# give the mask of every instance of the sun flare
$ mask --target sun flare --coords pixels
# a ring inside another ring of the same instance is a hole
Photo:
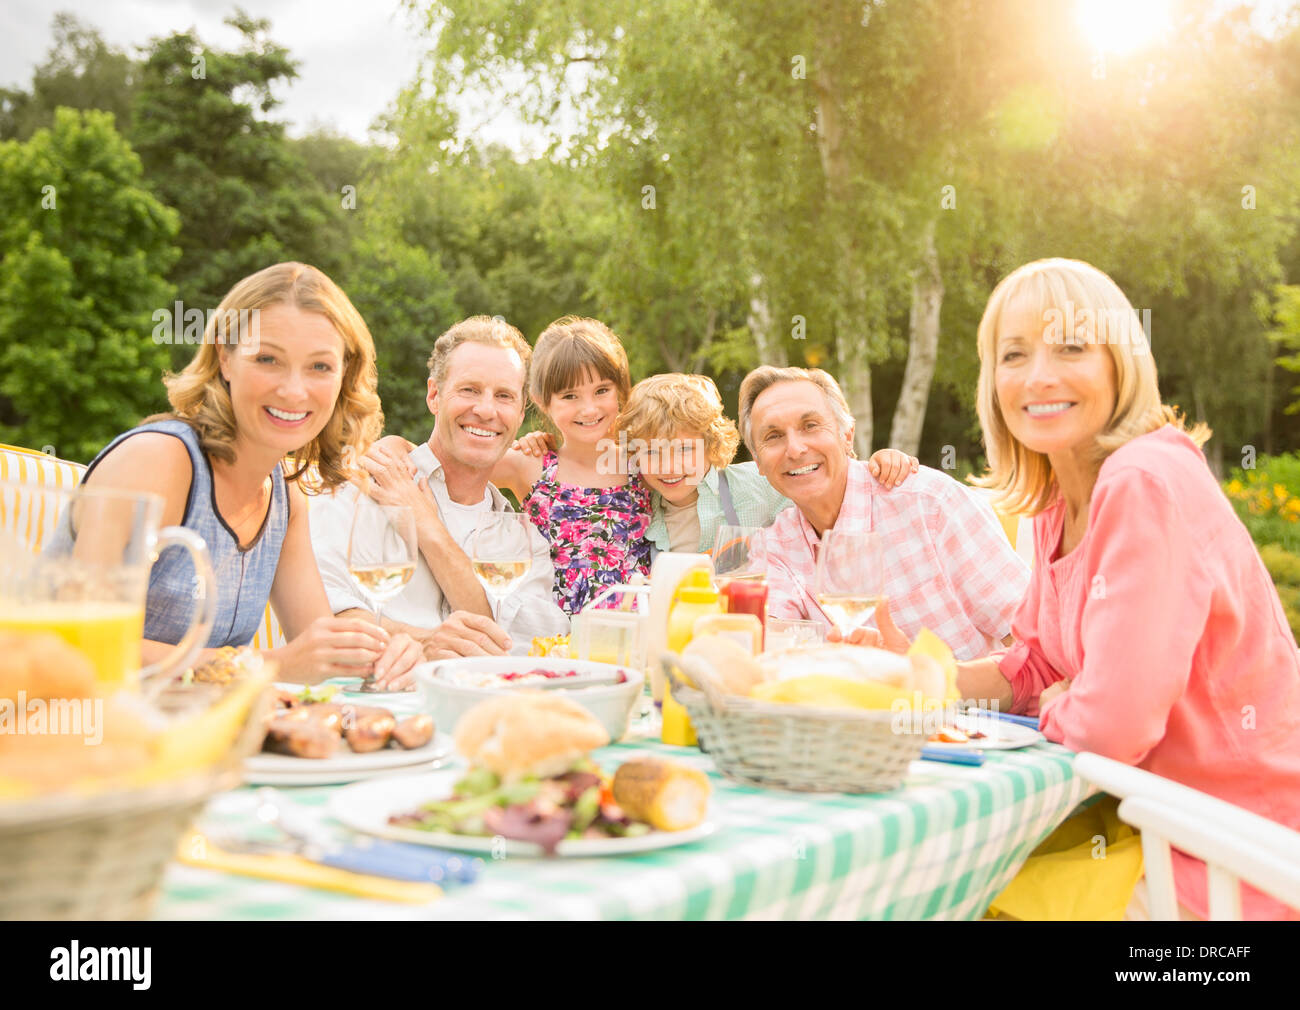
[[[1156,40],[1169,29],[1171,21],[1170,0],[1077,0],[1076,18],[1090,46],[1099,53],[1118,55],[1132,52]]]

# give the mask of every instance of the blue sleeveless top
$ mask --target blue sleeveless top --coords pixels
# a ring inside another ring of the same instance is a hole
[[[183,421],[167,420],[141,425],[117,437],[92,461],[84,477],[88,477],[100,460],[125,439],[140,432],[159,432],[179,438],[185,445],[191,459],[193,474],[182,525],[200,535],[207,544],[215,577],[217,605],[213,625],[205,647],[244,646],[252,640],[264,616],[288,524],[288,494],[280,463],[273,469],[271,504],[261,529],[250,547],[241,550],[234,533],[217,511],[211,466],[201,449],[196,431]],[[167,547],[151,569],[147,595],[144,638],[174,645],[180,640],[193,617],[195,574],[188,552],[179,547]]]

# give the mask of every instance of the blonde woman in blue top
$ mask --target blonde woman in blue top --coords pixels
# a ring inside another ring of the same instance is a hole
[[[765,527],[791,502],[774,489],[752,462],[732,463],[740,440],[735,423],[726,417],[717,385],[708,376],[666,372],[642,380],[633,388],[612,432],[619,452],[637,470],[652,493],[651,520],[646,535],[657,551],[711,553],[721,525]],[[888,486],[895,486],[917,469],[917,460],[896,449],[881,449],[868,461],[873,476]],[[536,454],[548,436],[533,432],[517,444],[523,451]]]
[[[402,633],[392,635],[367,621],[331,614],[309,538],[306,494],[339,487],[350,478],[350,462],[376,437],[382,425],[373,341],[364,321],[345,294],[322,272],[302,263],[288,262],[268,267],[236,283],[210,318],[197,354],[185,369],[164,379],[172,412],[152,417],[115,439],[90,465],[83,480],[86,486],[154,493],[164,500],[163,525],[183,525],[204,537],[213,564],[217,594],[216,616],[201,659],[211,658],[217,648],[248,645],[271,602],[288,642],[265,653],[278,663],[280,679],[307,683],[333,676],[408,670],[422,658],[418,644]],[[150,570],[142,653],[146,662],[154,661],[184,634],[193,605],[194,569],[186,554],[168,550]]]

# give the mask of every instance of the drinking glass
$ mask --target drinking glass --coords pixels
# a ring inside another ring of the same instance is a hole
[[[726,585],[734,580],[753,582],[766,580],[767,571],[767,558],[763,539],[764,529],[757,527],[722,525],[716,537],[712,556],[715,582],[720,591],[725,591]]]
[[[814,592],[817,602],[845,638],[872,616],[883,595],[884,574],[883,557],[883,541],[876,533],[841,531],[832,529],[822,537],[818,552]]]
[[[382,627],[382,605],[400,594],[413,576],[418,555],[418,544],[413,511],[407,506],[380,505],[363,496],[358,499],[349,539],[347,561],[349,574],[359,590],[372,604],[377,623]],[[375,686],[372,672],[364,678],[359,690],[368,693],[387,693]]]
[[[471,560],[475,574],[489,596],[500,604],[520,585],[530,570],[532,561],[531,520],[526,514],[514,512],[491,512],[479,516],[471,545]]]

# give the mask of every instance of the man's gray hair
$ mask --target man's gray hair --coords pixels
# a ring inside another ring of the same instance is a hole
[[[742,382],[739,394],[739,427],[742,438],[751,455],[756,458],[756,452],[752,430],[752,411],[754,403],[763,392],[775,385],[785,382],[808,381],[821,390],[841,436],[853,431],[854,421],[846,399],[836,380],[824,370],[764,365],[751,371]],[[849,457],[856,458],[856,453],[850,444],[848,451]]]

